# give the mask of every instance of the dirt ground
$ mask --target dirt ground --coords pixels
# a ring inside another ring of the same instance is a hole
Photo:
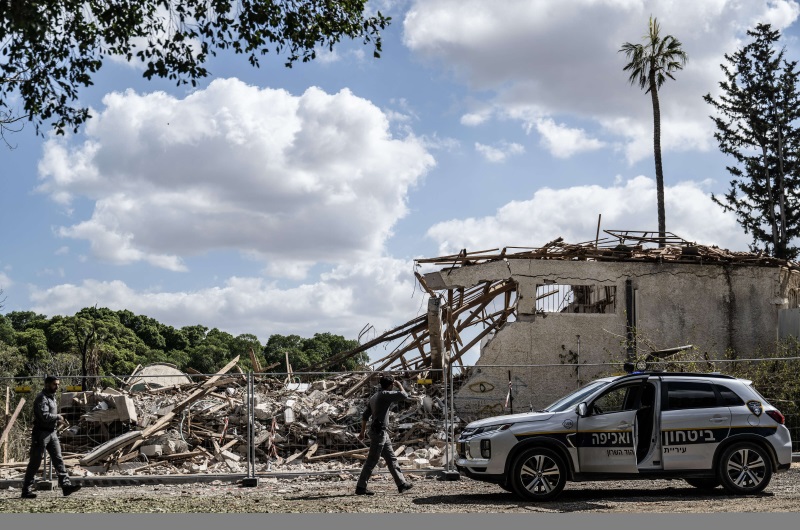
[[[0,513],[470,513],[700,513],[739,512],[800,512],[800,464],[794,463],[790,471],[775,475],[765,492],[756,496],[740,497],[727,495],[720,487],[710,492],[700,491],[679,480],[628,481],[569,483],[557,501],[546,503],[524,503],[498,487],[462,478],[456,481],[444,481],[434,476],[409,476],[415,488],[399,495],[390,477],[383,474],[372,477],[369,485],[377,494],[371,497],[354,495],[356,474],[347,472],[325,477],[283,478],[262,478],[256,488],[243,488],[234,483],[220,482],[173,485],[153,485],[114,487],[85,487],[69,497],[62,497],[60,490],[40,491],[36,500],[21,500],[19,488],[0,489]]]

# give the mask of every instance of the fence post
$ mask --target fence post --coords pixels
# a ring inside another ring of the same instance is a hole
[[[254,433],[255,429],[254,396],[254,377],[252,371],[248,371],[247,376],[246,394],[247,412],[247,475],[242,481],[242,487],[256,487],[258,484],[258,479],[255,475],[255,454]]]
[[[452,451],[455,445],[455,429],[454,422],[455,418],[454,403],[454,389],[453,382],[452,363],[448,362],[443,369],[443,376],[445,392],[445,409],[444,413],[445,417],[446,445],[446,450],[445,454],[446,462],[444,473],[445,480],[452,481],[460,479],[460,473],[453,468],[455,459],[458,455]]]

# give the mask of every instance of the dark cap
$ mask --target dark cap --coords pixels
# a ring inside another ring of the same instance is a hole
[[[394,382],[394,377],[388,374],[383,374],[380,378],[379,382],[382,388],[386,389],[392,386]]]

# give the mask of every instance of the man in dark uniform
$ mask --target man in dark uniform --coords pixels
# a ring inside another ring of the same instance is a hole
[[[367,489],[367,482],[380,457],[383,457],[400,493],[410,490],[413,486],[405,478],[399,468],[390,439],[386,431],[389,411],[392,404],[406,400],[408,396],[401,384],[389,375],[384,375],[379,379],[381,389],[372,396],[362,416],[361,429],[357,439],[364,440],[367,422],[372,416],[372,423],[369,431],[370,443],[369,453],[360,474],[355,491],[356,495],[374,495],[373,491]],[[394,386],[398,390],[389,390]]]
[[[56,376],[47,375],[44,382],[44,390],[38,394],[33,403],[34,418],[29,461],[23,483],[21,498],[36,498],[36,494],[32,492],[32,488],[36,474],[41,464],[45,449],[50,455],[52,463],[58,474],[58,482],[65,496],[69,495],[82,487],[78,485],[73,485],[69,480],[62,457],[60,444],[57,433],[57,424],[64,421],[58,413],[58,405],[56,399],[56,392],[59,388],[60,382]]]

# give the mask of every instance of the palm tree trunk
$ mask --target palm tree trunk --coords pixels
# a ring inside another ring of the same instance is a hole
[[[666,235],[665,220],[665,208],[664,185],[660,140],[660,108],[655,80],[655,73],[651,71],[650,82],[650,90],[653,109],[654,131],[654,151],[657,191],[658,228],[659,234],[659,247],[664,247]]]

